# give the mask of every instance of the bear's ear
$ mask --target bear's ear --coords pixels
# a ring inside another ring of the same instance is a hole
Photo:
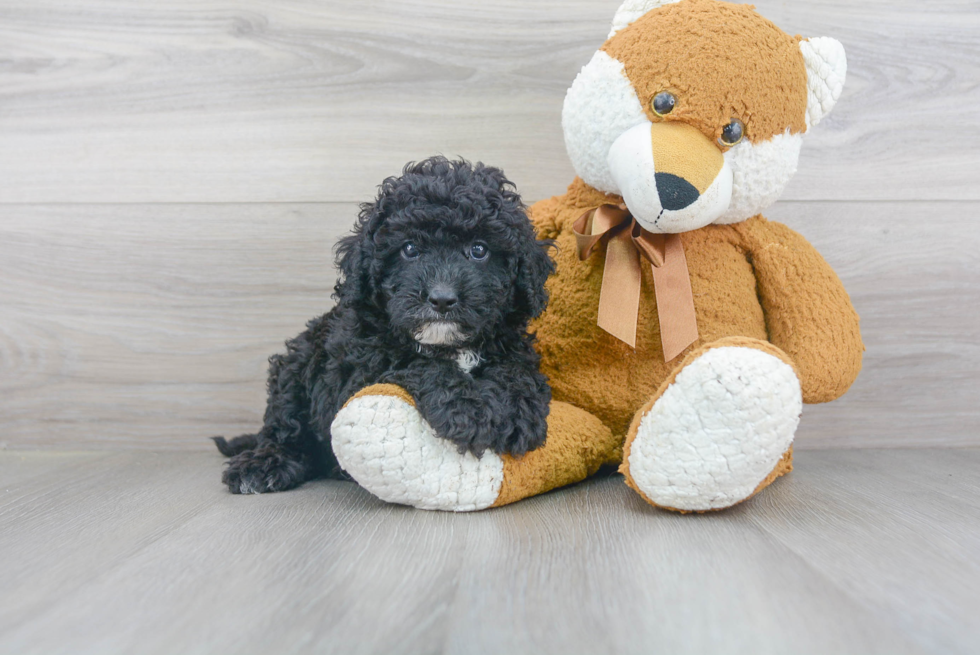
[[[843,45],[838,41],[829,37],[820,37],[801,41],[800,46],[803,56],[807,73],[808,93],[807,114],[806,119],[808,128],[817,125],[834,107],[841,94],[846,77],[847,63]]]
[[[611,38],[615,34],[653,9],[669,4],[678,2],[681,0],[625,0],[618,9],[613,20],[612,28],[607,38]]]

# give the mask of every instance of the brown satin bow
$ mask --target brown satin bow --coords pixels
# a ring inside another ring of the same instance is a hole
[[[671,361],[699,337],[688,268],[680,236],[675,234],[654,234],[646,231],[635,221],[625,205],[605,204],[582,215],[573,225],[580,260],[584,261],[592,254],[600,242],[606,242],[606,255],[598,311],[598,326],[635,348],[642,276],[640,256],[651,262],[665,363]]]

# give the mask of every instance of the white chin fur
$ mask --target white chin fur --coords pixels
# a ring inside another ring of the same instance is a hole
[[[483,361],[481,356],[476,352],[470,349],[461,349],[456,355],[455,360],[459,368],[465,373],[469,373]]]
[[[602,51],[597,51],[590,62],[584,66],[567,92],[563,107],[562,124],[567,152],[577,174],[588,184],[606,193],[619,193],[607,163],[609,150],[620,135],[634,126],[648,122],[636,93],[626,75],[623,64]]]
[[[609,150],[607,163],[616,187],[615,193],[621,195],[633,216],[642,227],[653,233],[679,233],[698,229],[715,221],[728,209],[732,194],[732,172],[727,160],[711,185],[696,202],[680,210],[663,210],[655,180],[656,171],[651,146],[651,125],[648,120],[628,130],[618,137]]]
[[[449,321],[435,321],[426,324],[415,333],[414,337],[419,343],[429,345],[455,345],[463,340],[463,336],[459,329],[457,324]]]

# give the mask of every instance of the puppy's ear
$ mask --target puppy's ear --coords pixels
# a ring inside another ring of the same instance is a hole
[[[528,226],[529,237],[522,242],[523,246],[518,254],[515,282],[516,291],[515,296],[517,311],[530,319],[537,318],[544,310],[548,301],[548,294],[544,287],[546,280],[556,269],[549,253],[554,246],[551,240],[536,240],[533,235],[533,230]]]
[[[536,318],[544,311],[548,301],[548,295],[544,288],[545,281],[556,268],[548,252],[554,247],[551,240],[537,240],[523,203],[513,184],[500,169],[477,162],[475,172],[483,177],[484,183],[494,189],[499,196],[491,192],[501,223],[508,226],[518,245],[515,249],[516,261],[513,265],[515,269],[515,307],[510,317],[524,320]]]
[[[339,240],[336,247],[337,265],[342,274],[342,279],[337,282],[334,293],[337,300],[357,305],[376,303],[377,285],[374,280],[376,264],[375,258],[376,246],[374,238],[384,219],[378,203],[366,203],[361,206],[360,213],[352,234]]]

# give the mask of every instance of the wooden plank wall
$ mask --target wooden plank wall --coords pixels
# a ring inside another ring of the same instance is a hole
[[[15,448],[208,448],[204,436],[256,428],[263,410],[265,359],[312,316],[330,306],[332,247],[379,181],[408,161],[439,152],[502,165],[530,201],[561,192],[573,176],[561,142],[560,111],[565,89],[604,37],[619,0],[162,0],[151,4],[104,0],[0,0],[0,445]],[[798,444],[803,448],[980,444],[980,37],[980,1],[816,0],[800,3],[756,0],[760,11],[791,33],[836,36],[848,49],[850,72],[845,94],[834,113],[808,137],[797,177],[770,215],[808,236],[839,271],[861,315],[868,349],[865,370],[850,394],[835,404],[807,409]]]

